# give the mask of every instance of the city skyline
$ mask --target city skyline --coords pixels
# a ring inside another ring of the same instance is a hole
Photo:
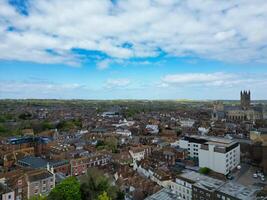
[[[125,1],[118,0],[90,1],[63,1],[3,0],[0,4],[0,99],[8,98],[75,99],[186,99],[201,100],[212,99],[240,99],[240,90],[250,90],[252,94],[252,100],[267,99],[267,33],[264,27],[267,27],[267,2],[262,0],[252,1],[219,1],[221,2],[156,0],[138,2],[133,0]]]

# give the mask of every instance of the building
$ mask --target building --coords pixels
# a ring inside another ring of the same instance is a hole
[[[240,105],[238,106],[227,105],[223,105],[222,102],[215,102],[214,107],[212,114],[212,118],[213,120],[217,120],[226,119],[230,121],[235,121],[250,120],[252,121],[263,118],[264,111],[262,107],[263,106],[258,105],[254,106],[251,105],[251,95],[250,91],[241,91],[240,94]]]
[[[55,175],[53,171],[53,168],[46,168],[48,169],[44,169],[26,170],[28,171],[21,170],[17,170],[13,172],[6,173],[3,178],[7,179],[6,180],[6,184],[14,191],[14,199],[19,200],[29,199],[34,196],[39,195],[45,195],[49,194],[51,190],[55,187]]]
[[[208,141],[207,138],[208,137],[192,136],[185,136],[179,140],[179,147],[185,149],[187,149],[189,157],[194,158],[198,158],[199,156],[199,150],[201,146],[201,144],[203,144]]]
[[[240,161],[240,144],[232,140],[218,137],[211,137],[194,135],[192,136],[186,136],[179,140],[179,144],[180,148],[183,148],[188,150],[190,157],[198,159],[199,163],[199,167],[207,167],[216,172],[223,174],[227,174],[232,170],[239,165]]]
[[[219,138],[214,139],[205,143],[201,145],[201,147],[199,151],[199,167],[207,167],[214,171],[225,175],[232,171],[235,168],[240,164],[240,144],[231,140]]]
[[[267,143],[267,128],[258,128],[260,129],[250,131],[250,140],[254,142],[258,142]]]
[[[197,197],[199,196],[198,192],[201,188],[200,187],[201,184],[204,187],[210,188],[204,192],[203,193],[204,199],[206,200],[209,195],[214,196],[210,194],[212,193],[218,188],[224,184],[224,182],[220,180],[209,177],[193,171],[187,171],[185,172],[180,174],[176,177],[175,181],[171,182],[170,187],[173,192],[179,196],[179,199],[187,200],[198,199],[202,199]],[[193,186],[195,189],[195,194],[193,191]]]
[[[215,193],[215,200],[224,200],[222,199],[229,200],[249,200],[256,199],[256,195],[259,190],[259,188],[254,186],[246,187],[235,182],[227,182],[227,183],[220,187]]]
[[[179,199],[179,196],[171,192],[171,190],[166,188],[164,188],[162,189],[156,193],[144,199],[147,200],[170,200]]]
[[[127,130],[129,129],[124,129],[120,128],[118,129],[116,129],[116,134],[123,136],[131,137],[130,136],[132,135],[131,131]]]
[[[61,173],[65,175],[69,175],[70,173],[70,165],[68,160],[59,160],[53,161],[55,160],[49,161],[39,157],[29,156],[25,156],[25,157],[17,161],[17,165],[23,168],[34,169],[44,169],[48,167],[46,166],[53,167],[55,173]]]
[[[195,125],[195,120],[191,119],[181,119],[180,121],[181,127],[193,127],[194,123]]]
[[[70,163],[70,168],[71,176],[77,176],[85,174],[88,168],[90,167],[103,166],[108,164],[111,160],[111,156],[108,154],[102,154],[98,153],[100,154],[92,154],[87,157],[76,158],[71,160]]]
[[[151,154],[151,147],[147,146],[138,146],[136,147],[132,147],[129,151],[130,154],[132,158],[134,163],[137,161],[139,161],[145,158],[146,156]]]
[[[153,125],[147,124],[149,125],[146,125],[145,129],[147,133],[154,134],[158,134],[159,133],[159,129],[158,125]]]
[[[1,179],[0,182],[0,200],[15,200],[15,194],[13,190],[9,187],[7,185],[5,182],[5,179]]]
[[[27,184],[27,192],[28,190],[27,197],[28,199],[34,196],[39,195],[45,195],[49,194],[51,190],[55,187],[55,175],[49,171],[45,170],[41,171],[40,171],[33,173],[27,174],[26,178]]]

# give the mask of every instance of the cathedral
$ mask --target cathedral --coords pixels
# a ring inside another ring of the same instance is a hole
[[[231,121],[238,121],[249,120],[254,121],[258,119],[262,119],[263,117],[263,109],[261,105],[251,105],[251,92],[249,91],[241,91],[240,94],[240,105],[225,105],[221,102],[215,102],[213,111],[212,115],[212,119],[215,120],[225,119]]]

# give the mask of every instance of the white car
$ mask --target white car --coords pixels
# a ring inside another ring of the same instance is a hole
[[[253,178],[257,178],[258,176],[255,172],[253,175]]]

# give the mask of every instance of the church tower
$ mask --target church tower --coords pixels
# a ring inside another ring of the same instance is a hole
[[[250,91],[241,91],[240,96],[241,105],[242,109],[246,110],[250,108],[250,104],[251,98]]]

